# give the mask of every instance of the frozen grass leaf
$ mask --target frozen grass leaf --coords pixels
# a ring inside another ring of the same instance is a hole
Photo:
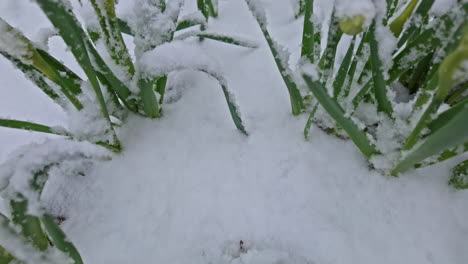
[[[337,123],[349,136],[364,155],[368,158],[375,154],[379,154],[375,147],[370,141],[366,133],[354,123],[351,119],[346,116],[344,111],[338,103],[331,97],[328,94],[325,87],[318,81],[314,80],[307,74],[303,74],[304,79],[309,88],[322,106],[327,112]]]
[[[19,129],[30,131],[34,131],[39,132],[52,134],[59,135],[68,136],[69,134],[62,129],[52,128],[51,127],[35,123],[17,120],[7,119],[0,119],[0,126],[5,127]]]

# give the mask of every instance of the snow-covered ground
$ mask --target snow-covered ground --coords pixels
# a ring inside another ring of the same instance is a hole
[[[302,134],[306,116],[291,117],[287,92],[257,25],[242,0],[220,0],[220,18],[210,22],[210,31],[242,35],[259,43],[259,49],[235,47],[206,40],[202,44],[208,55],[218,62],[230,88],[234,91],[249,133],[248,137],[239,133],[232,124],[221,89],[216,81],[200,73],[185,72],[172,76],[169,86],[174,89],[173,96],[182,95],[178,101],[164,107],[164,117],[155,121],[131,116],[128,123],[119,132],[125,150],[110,161],[97,165],[92,173],[80,178],[55,178],[50,180],[44,199],[52,211],[67,218],[62,226],[80,251],[86,263],[165,263],[176,264],[209,263],[216,264],[233,263],[266,264],[295,263],[338,264],[433,263],[456,264],[468,263],[468,191],[455,191],[447,185],[450,169],[460,158],[435,166],[406,173],[399,178],[389,178],[370,170],[366,161],[352,143],[328,135],[316,128],[312,128],[310,141],[305,141]],[[0,114],[52,124],[65,124],[66,116],[4,60],[0,57]],[[264,0],[271,23],[270,28],[275,38],[297,52],[299,48],[302,21],[295,21],[289,1]],[[0,4],[0,15],[32,37],[42,25],[47,26],[39,10],[28,0],[3,0]],[[20,144],[45,139],[40,135],[0,128],[0,160],[5,158],[12,149]],[[57,55],[65,54],[65,47],[55,42]],[[125,13],[130,1],[121,1],[120,11]],[[187,9],[194,8],[195,0],[188,0]],[[238,250],[240,239],[245,243],[243,251]],[[299,54],[294,54],[292,63]]]

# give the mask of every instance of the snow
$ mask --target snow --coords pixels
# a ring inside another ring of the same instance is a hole
[[[435,166],[411,171],[397,178],[386,177],[368,168],[368,163],[352,143],[328,135],[313,125],[309,141],[304,141],[302,133],[307,116],[292,117],[286,88],[256,22],[243,1],[220,1],[220,17],[209,22],[209,29],[225,33],[245,34],[261,45],[258,49],[249,49],[208,41],[178,41],[141,54],[142,70],[155,76],[188,65],[194,69],[204,68],[222,76],[236,95],[250,135],[245,137],[233,127],[219,84],[210,77],[190,70],[170,74],[168,85],[177,91],[177,99],[164,105],[163,118],[151,120],[131,115],[118,133],[125,150],[108,161],[92,160],[94,168],[86,171],[85,177],[72,173],[84,164],[66,163],[52,172],[40,204],[49,211],[68,218],[61,226],[80,251],[86,263],[169,263],[174,264],[210,263],[214,264],[327,263],[333,264],[440,263],[456,264],[468,262],[466,243],[468,236],[468,193],[451,189],[447,184],[451,168],[467,156],[462,156]],[[66,124],[64,114],[4,60],[0,59],[1,86],[0,111],[5,114],[60,125]],[[296,30],[291,22],[279,30],[273,30],[280,23],[290,19],[292,13],[283,12],[290,2],[269,0],[264,2],[273,36],[291,51],[297,51],[299,38],[290,37]],[[62,139],[32,146],[26,150],[26,161],[40,162],[60,157],[69,145]],[[39,135],[1,129],[0,134],[0,158],[11,157],[12,146],[38,139]],[[69,148],[89,150],[89,158],[96,154],[95,146],[81,142]],[[20,169],[12,185],[21,187],[25,178],[19,177]],[[0,244],[14,241],[0,232]],[[70,64],[74,61],[57,51],[58,56]],[[243,251],[238,245],[241,239],[245,243]],[[310,74],[315,70],[305,67],[305,71]],[[20,99],[28,105],[19,105]]]

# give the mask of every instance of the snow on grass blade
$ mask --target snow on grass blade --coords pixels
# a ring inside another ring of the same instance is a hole
[[[37,0],[39,5],[51,22],[58,30],[60,35],[71,51],[85,73],[94,91],[100,106],[101,111],[108,124],[108,130],[111,134],[114,142],[108,142],[112,145],[120,145],[112,126],[107,108],[97,77],[92,61],[88,52],[89,49],[92,45],[86,35],[78,21],[73,14],[63,3],[52,0]]]
[[[457,84],[462,76],[458,73],[468,59],[468,25],[466,25],[463,38],[455,51],[445,58],[438,69],[437,78],[438,76],[438,84],[437,89],[430,103],[419,120],[412,132],[408,137],[403,148],[405,150],[411,149],[418,141],[424,128],[433,119],[432,116],[439,108],[452,88]]]
[[[202,13],[200,12],[195,12],[181,17],[177,23],[176,30],[177,31],[182,30],[193,26],[200,25],[205,25],[206,21]]]
[[[133,63],[129,54],[125,43],[122,37],[122,33],[120,30],[120,25],[119,21],[116,16],[115,9],[115,4],[114,0],[91,0],[91,3],[94,9],[99,21],[100,28],[104,36],[104,42],[109,53],[111,57],[116,64],[125,68],[127,73],[131,77],[135,74],[135,70]]]
[[[26,238],[39,250],[44,251],[49,247],[49,243],[48,239],[41,226],[39,218],[35,216],[28,214],[28,203],[25,198],[18,194],[19,197],[14,200],[10,201],[10,205],[12,217],[12,222],[16,224],[21,227],[21,234]]]
[[[258,46],[257,44],[249,40],[243,38],[239,36],[231,36],[223,34],[213,32],[199,31],[192,31],[181,34],[173,39],[177,40],[182,40],[191,37],[200,37],[217,41],[225,43],[243,47],[252,48],[257,48]]]
[[[13,63],[24,70],[31,72],[32,67],[52,81],[56,83],[61,87],[61,91],[78,110],[82,110],[83,106],[76,97],[81,91],[77,83],[72,80],[69,80],[63,73],[61,69],[66,67],[59,68],[60,63],[54,59],[44,51],[37,49],[31,41],[24,36],[21,32],[10,26],[7,22],[0,18],[0,35],[1,33],[0,52],[5,55],[19,61]]]
[[[288,63],[289,57],[289,53],[285,49],[272,39],[268,31],[267,26],[267,20],[262,6],[260,6],[260,3],[253,0],[245,0],[245,1],[258,24],[266,40],[278,69],[288,90],[290,98],[291,106],[293,115],[299,115],[302,111],[304,107],[302,97],[293,76],[293,74],[289,67]]]
[[[387,89],[385,80],[383,74],[383,69],[381,60],[379,56],[379,44],[376,38],[376,26],[374,21],[374,25],[371,28],[369,32],[370,36],[369,42],[370,46],[370,59],[372,71],[373,89],[374,93],[377,103],[377,107],[378,111],[384,112],[391,118],[393,114],[393,109],[392,105],[387,96]]]
[[[333,94],[334,98],[338,98],[338,96],[341,92],[343,88],[344,82],[346,78],[351,62],[354,50],[355,42],[355,37],[353,37],[353,38],[350,45],[349,46],[345,56],[342,61],[336,76],[335,76],[333,84]]]
[[[304,17],[303,30],[302,41],[301,56],[308,59],[310,63],[314,63],[315,59],[314,46],[315,48],[314,37],[314,25],[312,21],[313,7],[313,0],[301,0],[304,10]]]
[[[315,115],[319,105],[319,103],[316,103],[311,112],[306,123],[303,134],[304,134],[304,137],[307,141],[309,138],[309,134],[311,126],[313,122],[313,119]]]
[[[0,243],[1,247],[15,257],[17,262],[11,262],[13,263],[36,264],[56,264],[63,263],[64,259],[58,260],[56,258],[52,258],[50,252],[44,252],[39,250],[31,244],[32,243],[22,236],[6,221],[0,218]],[[10,263],[8,262],[0,262],[3,264]],[[2,260],[1,254],[0,256],[0,260]]]
[[[450,148],[455,147],[468,141],[468,123],[468,108],[465,108],[459,112],[448,122],[443,126],[423,140],[423,142],[414,149],[404,156],[402,160],[398,162],[394,169],[391,171],[392,175],[396,175],[411,168],[416,164],[431,156]]]
[[[207,19],[210,17],[217,17],[218,13],[218,11],[217,0],[197,0],[197,6],[198,8],[205,17]]]
[[[466,93],[468,90],[468,81],[464,83],[460,86],[460,87],[449,95],[445,102],[448,104],[452,104],[458,101],[463,98],[463,97]]]
[[[414,14],[410,19],[411,19],[408,24],[409,26],[404,29],[403,33],[399,39],[398,42],[397,46],[400,47],[412,36],[417,33],[420,29],[422,22],[414,21],[417,19],[422,19],[423,21],[428,19],[428,14],[431,8],[435,1],[436,0],[422,0],[420,4],[418,6]]]
[[[65,106],[59,95],[50,86],[44,78],[48,78],[31,65],[27,65],[23,63],[19,60],[1,51],[0,54],[10,61],[13,65],[24,73],[25,77],[31,81],[47,95],[52,100],[63,108],[65,108]]]
[[[411,0],[402,13],[394,20],[390,23],[389,27],[393,34],[397,37],[400,35],[404,25],[406,22],[411,16],[414,10],[418,4],[420,0]]]
[[[0,119],[0,126],[3,127],[19,129],[23,130],[39,132],[52,134],[65,136],[69,136],[69,133],[65,132],[63,128],[57,129],[51,128],[51,127],[35,123],[24,121],[9,119]]]
[[[375,154],[379,153],[375,147],[370,141],[367,134],[360,128],[349,118],[346,115],[344,111],[338,103],[331,97],[328,94],[325,87],[318,81],[314,80],[308,74],[302,74],[304,79],[309,88],[322,106],[327,112],[336,122],[349,136],[364,155],[368,158]]]
[[[363,60],[363,52],[364,46],[368,44],[369,41],[367,32],[364,32],[363,34],[360,42],[355,55],[347,73],[347,82],[343,88],[342,87],[344,97],[348,97],[355,75],[359,61]]]
[[[465,160],[457,165],[452,171],[452,175],[449,181],[449,185],[450,185],[457,189],[468,189],[468,160]]]
[[[95,48],[90,45],[88,49],[91,57],[95,63],[95,68],[97,77],[103,82],[107,81],[110,85],[109,87],[116,93],[123,103],[130,111],[134,112],[138,112],[137,101],[132,97],[132,93],[126,85],[119,79],[118,79],[104,61]]]
[[[327,82],[328,78],[333,72],[334,63],[338,44],[343,34],[343,33],[339,27],[339,23],[338,19],[335,15],[335,8],[331,15],[331,19],[327,39],[327,43],[326,48],[319,62],[319,67],[322,71],[322,81]]]
[[[41,221],[48,236],[55,247],[66,254],[72,259],[74,264],[83,264],[83,261],[78,251],[72,243],[68,239],[65,234],[56,223],[54,218],[49,215],[45,215],[41,217]]]

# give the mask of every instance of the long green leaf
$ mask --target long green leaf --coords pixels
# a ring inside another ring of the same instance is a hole
[[[407,20],[409,19],[420,0],[411,0],[411,1],[400,15],[400,16],[393,20],[389,26],[390,29],[396,37],[398,37],[403,29],[403,27]]]
[[[375,33],[376,28],[375,23],[371,28],[369,33],[370,35],[370,57],[372,72],[372,76],[374,92],[375,98],[377,102],[377,107],[378,111],[384,112],[391,118],[393,114],[393,109],[392,105],[387,96],[387,88],[383,73],[382,63],[379,56],[379,45],[376,38]]]
[[[199,32],[201,33],[196,34],[196,36],[208,39],[210,39],[225,43],[244,47],[251,48],[255,48],[258,46],[254,43],[250,42],[233,37],[226,35],[214,33]]]
[[[31,241],[36,248],[42,251],[46,250],[49,246],[49,242],[47,237],[42,229],[39,219],[35,216],[30,215],[27,213],[28,201],[22,197],[17,200],[12,200],[10,203],[12,218],[12,222],[16,224],[21,227],[21,234],[30,241]]]
[[[414,14],[410,19],[409,26],[405,29],[404,29],[403,33],[399,39],[398,42],[397,46],[400,47],[412,36],[416,34],[419,31],[423,21],[427,22],[428,20],[429,12],[431,8],[435,1],[436,0],[422,0],[420,4],[418,6]],[[422,19],[422,21],[420,22],[416,21],[416,19]]]
[[[119,145],[117,137],[112,126],[107,108],[97,77],[92,61],[89,55],[88,51],[92,45],[86,35],[78,21],[72,13],[72,11],[67,9],[65,5],[54,0],[37,0],[39,5],[51,22],[58,30],[60,35],[69,48],[87,76],[90,83],[95,93],[101,109],[101,111],[109,126],[109,131],[113,137],[113,142],[109,143]]]
[[[49,215],[44,215],[41,219],[41,221],[44,226],[45,231],[46,231],[55,247],[56,247],[60,250],[66,254],[72,259],[74,264],[82,264],[83,261],[78,251],[72,243],[68,239],[65,234],[60,228],[55,221],[54,218]]]
[[[117,65],[124,67],[131,78],[135,73],[135,69],[133,63],[129,54],[125,43],[123,40],[122,33],[120,30],[122,23],[116,16],[115,9],[115,4],[114,0],[107,0],[103,1],[97,0],[91,0],[92,5],[98,18],[101,30],[104,35],[104,42],[111,57]]]
[[[313,80],[309,75],[303,74],[304,79],[309,88],[322,106],[327,112],[336,122],[348,135],[352,139],[355,144],[366,157],[369,158],[373,155],[379,153],[375,147],[370,141],[367,134],[354,123],[351,119],[347,117],[344,111],[338,103],[331,97],[328,94],[325,87],[318,81]]]
[[[432,133],[418,146],[401,160],[397,164],[392,171],[392,175],[396,175],[411,168],[416,164],[427,158],[440,152],[462,144],[468,141],[468,119],[468,108],[465,108],[456,114],[450,121],[433,133]]]
[[[328,31],[327,42],[326,48],[319,62],[319,67],[322,71],[322,79],[325,83],[333,71],[334,63],[338,44],[343,34],[339,27],[339,22],[335,14],[335,10],[334,8],[331,17],[330,26]]]
[[[314,25],[312,21],[313,7],[313,0],[304,0],[304,17],[303,30],[302,41],[301,56],[307,58],[310,63],[314,63],[315,59],[315,54],[314,49],[315,45],[314,40]]]
[[[309,134],[311,126],[313,122],[313,119],[315,115],[319,105],[319,103],[316,103],[311,112],[306,123],[303,134],[304,134],[304,137],[307,141],[309,138]]]
[[[347,50],[346,54],[341,63],[333,84],[333,92],[334,98],[338,98],[338,96],[342,90],[351,62],[354,50],[355,41],[355,37],[354,36]]]
[[[57,135],[68,136],[70,135],[66,132],[51,128],[51,127],[35,123],[17,120],[7,119],[0,119],[0,126],[3,127],[19,129],[23,130],[40,132],[45,133]]]

